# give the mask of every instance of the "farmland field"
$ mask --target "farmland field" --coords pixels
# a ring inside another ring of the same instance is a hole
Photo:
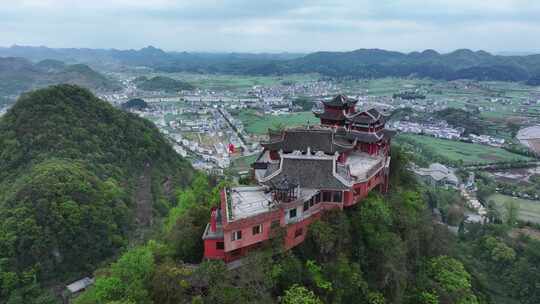
[[[289,127],[305,125],[309,122],[312,124],[317,124],[319,120],[314,115],[312,112],[301,112],[279,115],[258,115],[253,111],[249,110],[240,112],[236,117],[242,121],[247,132],[255,134],[265,134],[268,129],[275,128],[280,126]]]
[[[540,224],[540,201],[536,201],[513,197],[505,195],[499,194],[494,194],[487,199],[494,201],[500,213],[504,215],[505,211],[505,203],[509,201],[514,201],[519,205],[519,209],[518,218],[524,221],[528,221]]]
[[[236,75],[214,74],[207,74],[203,75],[199,74],[180,73],[175,74],[175,78],[189,82],[200,89],[219,90],[247,89],[256,86],[268,86],[277,85],[285,81],[290,82],[301,82],[318,80],[320,76],[316,74],[298,74],[279,76],[258,76]]]
[[[476,164],[526,160],[530,160],[530,158],[520,155],[512,153],[500,148],[477,144],[441,139],[428,136],[409,134],[401,134],[395,138],[397,142],[405,142],[424,155],[428,155],[436,161],[442,161],[446,160],[451,163]]]

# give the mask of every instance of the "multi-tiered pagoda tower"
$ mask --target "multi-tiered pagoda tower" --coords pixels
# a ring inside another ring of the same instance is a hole
[[[388,190],[388,181],[390,158],[390,138],[393,133],[385,128],[385,117],[375,109],[355,111],[357,101],[343,95],[339,95],[331,100],[323,102],[324,110],[314,113],[321,121],[321,125],[287,129],[279,131],[269,131],[269,140],[262,143],[263,150],[253,165],[254,176],[258,186],[227,188],[222,191],[220,208],[212,211],[211,220],[203,236],[205,247],[204,257],[208,259],[221,259],[228,262],[243,256],[250,250],[256,248],[273,236],[272,231],[279,226],[285,229],[285,248],[290,248],[299,244],[304,240],[309,224],[321,216],[324,211],[331,209],[341,209],[357,204],[375,188],[384,193]]]

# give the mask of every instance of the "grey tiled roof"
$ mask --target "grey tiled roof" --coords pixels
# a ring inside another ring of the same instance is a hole
[[[323,113],[314,112],[314,115],[319,118],[321,119],[339,121],[343,121],[346,119],[342,112],[321,112]]]
[[[377,109],[373,108],[363,112],[358,112],[348,117],[347,120],[353,122],[353,123],[368,124],[373,124],[379,121],[381,122],[379,123],[385,123],[385,118]]]
[[[354,140],[354,139],[358,140],[358,142],[368,143],[372,143],[377,142],[386,136],[383,130],[382,130],[376,133],[372,133],[357,131],[350,131],[347,135],[347,136],[350,140]]]
[[[283,160],[282,171],[268,182],[265,183],[269,185],[275,184],[283,180],[283,179],[292,180],[299,183],[300,187],[304,188],[325,189],[337,189],[344,190],[349,188],[336,178],[333,174],[333,165],[334,159],[319,159],[285,158]]]
[[[348,97],[342,94],[340,94],[333,98],[332,100],[328,101],[323,101],[324,105],[328,106],[337,107],[349,107],[355,105],[357,102],[357,100]]]
[[[363,115],[359,115],[349,118],[346,119],[354,123],[367,124],[373,124],[379,121],[382,123],[384,123],[384,118],[382,117],[378,118],[380,119],[375,119],[369,116]]]
[[[345,151],[353,148],[352,140],[350,141],[344,136],[335,134],[333,130],[329,129],[290,129],[284,131],[280,140],[275,139],[265,143],[261,143],[262,146],[270,150],[282,150],[286,152],[301,151],[305,153],[310,148],[311,152],[321,151],[328,154]]]

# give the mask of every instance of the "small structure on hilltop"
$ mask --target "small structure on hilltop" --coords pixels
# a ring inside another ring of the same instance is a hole
[[[287,129],[279,131],[269,131],[269,140],[261,143],[263,150],[253,165],[253,174],[259,186],[227,188],[221,191],[221,208],[212,210],[211,219],[203,235],[205,249],[204,256],[208,259],[219,259],[229,262],[236,260],[272,237],[274,229],[280,227],[285,230],[284,247],[289,249],[303,242],[309,225],[326,211],[332,209],[342,209],[357,204],[375,188],[384,194],[388,189],[390,154],[390,140],[394,132],[385,128],[386,117],[375,109],[355,111],[356,100],[338,94],[334,99],[324,102],[324,111],[314,113],[321,119],[321,125]]]
[[[445,166],[439,163],[433,163],[427,168],[414,168],[413,170],[416,175],[422,180],[428,184],[435,185],[445,186],[458,187],[459,181],[457,177],[453,171]]]
[[[84,291],[89,287],[94,284],[95,280],[94,279],[89,277],[85,277],[66,286],[66,293],[63,294],[64,300],[65,302],[69,298],[73,297]]]

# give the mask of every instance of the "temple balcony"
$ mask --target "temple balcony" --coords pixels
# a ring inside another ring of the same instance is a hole
[[[347,158],[345,162],[336,164],[336,174],[346,182],[351,183],[365,182],[383,168],[386,163],[384,155],[380,154],[375,155],[371,155],[367,153],[355,151],[347,155]]]

